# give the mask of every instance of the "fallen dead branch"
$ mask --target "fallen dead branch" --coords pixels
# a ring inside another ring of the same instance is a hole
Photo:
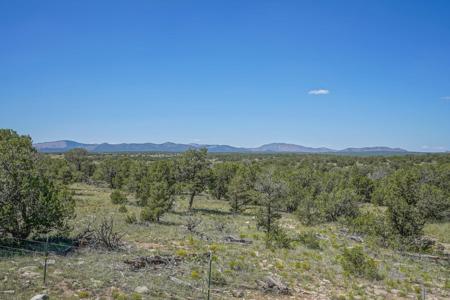
[[[252,241],[250,240],[243,239],[232,237],[234,236],[226,236],[225,238],[224,236],[224,241],[232,243],[250,244],[252,244]]]
[[[348,237],[348,238],[359,243],[360,243],[364,242],[363,238],[361,236],[355,235],[351,235],[349,236]]]
[[[184,260],[191,260],[191,259],[203,261],[203,262],[207,261],[209,257],[209,252],[203,253],[194,253],[184,256],[164,255],[142,256],[137,257],[132,259],[127,259],[123,262],[128,265],[134,270],[138,270],[147,267],[152,267],[155,269],[157,269],[165,267],[176,266]]]
[[[129,259],[124,261],[124,263],[130,265],[133,270],[136,270],[141,269],[146,267],[161,268],[169,266],[174,266],[178,265],[181,261],[181,258],[174,256],[164,256],[157,255],[153,256],[149,256],[143,257],[145,256],[138,257],[134,259]]]
[[[405,252],[401,252],[399,253],[403,256],[406,256],[411,258],[423,260],[423,259],[428,260],[435,261],[435,262],[439,261],[443,261],[450,262],[450,255],[442,256],[433,255],[425,254],[421,254]]]
[[[278,276],[268,276],[263,280],[257,280],[256,282],[258,286],[266,292],[272,292],[280,294],[289,295],[291,294],[291,292],[289,288],[288,288],[286,284],[284,284]]]

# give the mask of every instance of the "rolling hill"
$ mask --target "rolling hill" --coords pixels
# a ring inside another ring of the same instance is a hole
[[[160,144],[152,143],[129,143],[111,144],[107,143],[93,144],[80,143],[75,141],[66,140],[47,142],[33,144],[39,152],[48,153],[62,153],[77,148],[82,148],[91,152],[102,153],[131,152],[167,152],[172,153],[183,152],[189,149],[207,148],[209,152],[216,153],[320,153],[355,154],[397,154],[406,153],[409,151],[399,148],[379,147],[347,148],[342,150],[338,150],[322,147],[317,148],[301,146],[301,145],[282,143],[273,143],[267,144],[254,148],[250,148],[236,147],[228,145],[219,145],[185,144],[168,142]]]

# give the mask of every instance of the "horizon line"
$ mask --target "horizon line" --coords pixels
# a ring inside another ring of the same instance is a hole
[[[121,142],[117,143],[105,142],[91,142],[87,143],[74,140],[70,139],[62,139],[60,140],[54,140],[39,142],[33,142],[33,145],[50,143],[59,142],[73,142],[81,144],[90,145],[97,145],[106,144],[110,145],[133,144],[150,144],[159,145],[168,144],[187,145],[210,146],[226,146],[236,148],[251,149],[255,149],[264,146],[274,144],[278,144],[298,146],[307,148],[320,149],[327,149],[331,151],[340,151],[349,149],[378,148],[385,148],[403,150],[408,152],[419,153],[445,153],[450,151],[445,149],[440,149],[428,151],[424,150],[411,150],[406,147],[396,146],[375,145],[373,146],[349,146],[341,148],[342,147],[315,146],[307,146],[302,144],[286,142],[275,142],[263,143],[257,146],[237,146],[233,144],[215,143],[206,143],[192,142],[188,143],[168,141],[163,142],[159,143],[155,142]]]

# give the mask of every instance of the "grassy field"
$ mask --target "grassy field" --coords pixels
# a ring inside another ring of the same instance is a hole
[[[177,198],[173,212],[164,216],[160,224],[129,224],[125,222],[126,215],[134,212],[138,217],[140,208],[133,204],[135,200],[130,197],[126,213],[119,211],[119,206],[111,204],[109,189],[77,184],[72,186],[77,202],[76,217],[73,221],[74,236],[90,222],[99,223],[105,218],[113,217],[115,229],[124,233],[125,249],[121,251],[109,251],[84,248],[77,249],[65,256],[50,255],[47,284],[43,284],[43,256],[35,254],[16,255],[0,258],[0,299],[29,299],[34,295],[44,291],[54,299],[205,299],[208,264],[207,251],[214,252],[212,267],[213,272],[212,299],[227,299],[235,297],[249,299],[418,299],[425,288],[427,299],[448,299],[450,295],[450,268],[448,264],[408,258],[393,251],[354,241],[335,223],[316,227],[305,227],[292,215],[283,215],[281,222],[291,236],[311,232],[318,236],[318,244],[296,242],[291,249],[267,249],[261,232],[256,230],[256,222],[251,210],[239,215],[230,214],[227,203],[201,195],[196,200],[193,213],[187,215],[187,201],[182,197]],[[374,259],[380,276],[380,280],[371,280],[347,275],[339,263],[339,257],[345,248],[357,245],[362,244],[366,253]],[[148,266],[134,271],[125,261],[139,256],[168,255],[177,259],[177,264]],[[279,276],[292,292],[289,296],[262,291],[255,282],[269,276]],[[449,223],[427,225],[426,234],[437,239],[445,245],[450,242]],[[252,240],[251,245],[225,242],[227,236]],[[194,220],[199,223],[194,232],[187,231],[185,224]],[[146,286],[149,290],[144,293],[134,292],[139,287]]]

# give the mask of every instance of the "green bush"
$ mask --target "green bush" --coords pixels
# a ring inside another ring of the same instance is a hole
[[[133,213],[129,214],[128,214],[125,219],[125,222],[128,224],[133,224],[137,223],[137,219],[135,214]]]
[[[283,248],[288,249],[292,248],[292,240],[287,234],[285,231],[280,231],[278,230],[273,233],[275,233],[275,237],[274,240],[275,244],[274,245],[278,248]]]
[[[376,262],[366,254],[364,252],[362,246],[356,246],[351,248],[345,248],[341,256],[338,257],[338,260],[344,271],[348,275],[353,275],[359,277],[364,277],[370,279],[381,279],[378,270]]]
[[[413,168],[401,169],[392,174],[389,178],[386,188],[386,203],[388,207],[387,214],[390,226],[393,232],[401,237],[405,240],[412,240],[421,235],[426,220],[425,211],[418,206],[421,200],[421,188],[423,183],[423,179],[419,169]]]
[[[331,194],[325,194],[325,199],[322,199],[322,207],[325,221],[336,221],[340,218],[356,218],[359,214],[359,210],[357,202],[358,198],[357,194],[353,190],[349,189],[343,189]]]
[[[131,295],[131,300],[141,300],[143,299],[142,295],[136,292],[133,292]]]
[[[160,218],[167,212],[171,209],[173,204],[174,198],[174,187],[165,181],[157,181],[151,183],[145,196],[140,204],[145,206],[141,212],[141,219],[144,221],[155,222],[159,222]]]
[[[191,272],[191,278],[195,280],[197,280],[201,279],[201,274],[198,272],[200,271],[194,270]]]
[[[292,238],[288,235],[284,229],[277,225],[278,226],[274,226],[270,233],[265,235],[266,243],[267,245],[271,247],[288,249],[292,248],[292,242],[293,242]]]
[[[141,210],[140,215],[140,217],[141,221],[146,222],[153,222],[157,221],[157,216],[156,212],[151,208],[149,207],[145,207]]]
[[[222,272],[218,271],[220,270],[213,269],[211,274],[211,278],[212,284],[222,286],[226,285],[227,283],[226,279]]]
[[[61,233],[69,229],[67,220],[74,216],[74,201],[71,192],[66,188],[46,175],[41,173],[38,162],[39,157],[32,145],[31,137],[21,136],[12,130],[0,129],[0,234],[25,239],[32,235],[44,234],[53,230]]]
[[[86,291],[82,290],[84,291],[80,291],[78,292],[78,296],[80,299],[84,299],[89,297],[90,295],[88,291]]]
[[[126,203],[127,199],[126,195],[125,195],[118,190],[114,190],[110,195],[111,202],[114,204],[122,204]]]
[[[120,206],[118,211],[121,213],[126,213],[128,210],[125,205],[122,205]]]
[[[297,215],[301,223],[302,223],[309,226],[317,224],[322,222],[322,214],[319,205],[318,201],[311,195],[308,195],[299,203],[296,211],[296,215]]]
[[[314,249],[321,249],[320,243],[315,233],[308,231],[309,232],[302,233],[298,235],[297,240],[298,241],[305,245],[307,248]]]
[[[348,224],[352,232],[359,234],[364,234],[369,238],[375,241],[380,245],[384,247],[394,246],[395,242],[395,237],[390,227],[387,217],[385,213],[379,210],[374,210],[372,211],[364,212],[359,216],[349,221]]]
[[[446,195],[443,190],[437,187],[428,184],[421,186],[420,191],[420,199],[417,204],[418,208],[423,214],[426,220],[438,221],[442,220],[449,219],[450,215],[450,199],[449,195]]]
[[[111,295],[114,300],[126,300],[128,299],[127,295],[120,291],[121,290],[113,289],[112,294],[113,295]]]
[[[300,202],[297,208],[296,213],[302,223],[306,225],[310,225],[319,224],[325,222],[332,222],[337,221],[343,218],[350,219],[357,217],[359,215],[358,200],[358,195],[351,189],[344,189],[330,192],[322,192],[315,196],[309,195]]]

